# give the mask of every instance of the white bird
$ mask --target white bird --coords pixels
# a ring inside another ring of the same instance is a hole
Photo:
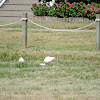
[[[18,61],[18,62],[22,62],[23,63],[24,62],[24,58],[22,57],[20,57]]]
[[[51,0],[53,1],[50,1],[50,5],[51,7],[55,4],[55,0]]]
[[[47,56],[44,60],[45,63],[49,63],[55,59],[55,57],[53,57]]]
[[[55,59],[57,58],[53,57],[47,56],[44,60],[43,62],[45,63],[41,63],[40,66],[44,66],[46,63],[50,63],[51,62]]]

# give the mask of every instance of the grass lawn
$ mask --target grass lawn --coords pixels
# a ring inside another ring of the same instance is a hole
[[[28,31],[28,45],[26,49],[22,48],[22,40],[21,42],[22,36],[22,32],[19,30],[5,30],[1,29],[0,32],[0,100],[100,100],[100,52],[96,51],[95,42],[96,33],[94,32],[65,32],[45,31]],[[54,66],[51,64],[44,66],[40,67],[39,64],[44,61],[42,60],[47,56],[54,56],[57,58],[54,62]],[[25,63],[18,63],[18,59],[22,56],[25,60]]]

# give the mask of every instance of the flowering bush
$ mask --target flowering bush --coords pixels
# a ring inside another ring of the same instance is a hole
[[[37,4],[39,5],[35,4],[37,3],[33,4],[32,10],[34,14],[34,15],[41,16],[51,16],[61,18],[76,17],[85,17],[90,19],[94,19],[96,18],[96,14],[100,14],[100,7],[99,9],[100,5],[99,3],[99,7],[95,7],[90,4],[87,4],[86,6],[86,4],[82,2],[78,3],[75,2],[70,4],[69,2],[64,3],[62,2],[58,4],[55,3],[53,7],[47,6],[46,5],[46,4],[41,5],[43,4]]]

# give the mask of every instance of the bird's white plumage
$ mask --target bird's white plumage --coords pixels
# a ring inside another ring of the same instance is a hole
[[[40,66],[45,66],[46,64],[46,63],[50,63],[51,62],[55,59],[57,58],[48,56],[46,57],[45,58],[43,62],[45,63],[42,63],[41,62]]]
[[[51,57],[47,56],[44,60],[45,63],[48,63],[54,60],[55,58],[56,57]]]
[[[18,61],[19,62],[24,62],[24,58],[22,57],[20,57]]]

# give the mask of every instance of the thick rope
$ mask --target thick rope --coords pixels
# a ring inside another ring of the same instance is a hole
[[[22,21],[23,20],[18,20],[18,21],[11,23],[3,25],[0,25],[0,27],[12,25]]]
[[[96,22],[94,22],[92,23],[83,27],[75,29],[52,29],[38,24],[34,22],[29,19],[28,19],[30,22],[38,26],[49,30],[56,31],[75,31],[83,29],[89,26],[90,26]]]
[[[90,26],[96,22],[90,23],[90,24],[80,28],[74,29],[52,29],[41,25],[34,22],[29,19],[28,18],[29,22],[33,23],[33,24],[43,28],[46,29],[53,31],[75,31],[83,29],[89,26]],[[22,21],[22,20],[22,19],[15,22],[3,25],[0,25],[0,27],[12,25]]]
[[[90,23],[90,24],[83,27],[76,29],[79,30],[80,30],[92,25],[93,24],[96,22],[92,22],[94,23]]]
[[[49,28],[38,24],[28,19],[30,22],[40,27],[50,30],[55,30],[50,28]]]

